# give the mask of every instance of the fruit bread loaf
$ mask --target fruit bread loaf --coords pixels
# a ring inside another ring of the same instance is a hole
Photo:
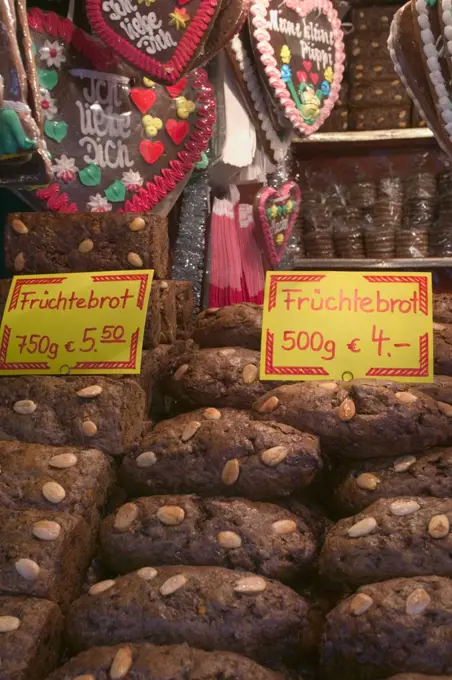
[[[433,326],[434,340],[434,370],[436,374],[447,376],[452,376],[452,324],[443,324],[434,322]]]
[[[400,5],[389,5],[375,6],[371,6],[354,8],[351,13],[351,21],[356,32],[366,31],[389,32],[389,28],[393,17]]]
[[[253,409],[254,413],[262,418],[276,420],[319,436],[326,451],[355,458],[387,457],[405,454],[452,442],[452,416],[449,405],[438,402],[420,392],[395,383],[383,384],[352,381],[348,382],[309,382],[282,386],[266,394],[255,403]]]
[[[359,461],[344,461],[333,474],[332,481],[335,509],[343,517],[359,512],[381,498],[392,498],[400,496],[420,496],[444,498],[452,497],[452,448],[438,448],[417,454],[385,459],[371,459]]]
[[[401,129],[410,127],[411,119],[411,106],[406,104],[403,106],[383,106],[364,108],[358,108],[350,109],[350,128],[357,131],[368,130]],[[375,77],[375,84],[373,80],[369,81],[375,85],[380,84],[379,78]],[[386,68],[390,69],[390,65]],[[361,71],[356,77],[361,74]]]
[[[90,377],[17,376],[0,378],[0,439],[52,445],[73,445],[83,447],[94,447],[112,455],[124,453],[141,435],[142,421],[145,414],[146,398],[144,392],[134,380],[126,378],[120,380],[97,376]]]
[[[5,228],[5,261],[7,269],[12,275],[99,271],[154,269],[156,278],[165,278],[168,270],[168,228],[166,218],[149,214],[137,215],[126,213],[83,213],[71,214],[34,212],[9,214]]]
[[[218,566],[250,571],[283,581],[291,581],[309,567],[316,555],[316,539],[307,525],[290,512],[276,505],[237,498],[231,499],[212,498],[206,499],[186,495],[182,496],[156,496],[141,498],[122,506],[103,521],[100,533],[101,554],[104,562],[113,573],[126,573],[151,564],[155,566],[169,564]]]
[[[452,294],[433,294],[433,318],[435,322],[448,324],[452,324]]]
[[[47,600],[29,597],[9,596],[0,596],[0,648],[1,656],[0,677],[4,680],[44,680],[47,676],[57,665],[60,652],[63,628],[63,617],[57,605]]]
[[[452,499],[425,498],[406,495],[402,497],[378,500],[357,515],[341,520],[330,529],[320,554],[319,565],[321,574],[331,581],[349,586],[355,586],[402,576],[416,576],[433,574],[452,577],[452,536],[449,532],[452,515]]]
[[[147,643],[118,645],[113,647],[98,647],[82,652],[52,674],[47,680],[67,680],[71,678],[82,678],[91,679],[133,677],[143,680],[223,680],[227,679],[236,680],[283,680],[279,674],[261,666],[250,659],[230,652],[207,652],[184,645],[167,645],[157,646]]]
[[[237,408],[249,408],[255,400],[280,383],[259,380],[260,352],[251,349],[226,347],[218,349],[207,349],[195,350],[178,356],[169,364],[167,373],[162,382],[163,389],[176,400],[186,407],[195,408],[202,406],[229,406]]]
[[[186,340],[192,337],[193,332],[194,314],[195,304],[193,286],[191,282],[187,281],[173,281],[168,284],[175,286],[177,324],[176,333],[177,340]]]
[[[113,463],[103,454],[95,449],[80,450],[73,447],[56,447],[8,441],[0,441],[0,506],[13,510],[25,510],[32,509],[64,513],[83,517],[90,527],[95,527],[99,519],[99,514],[106,502],[114,481]]]
[[[91,560],[94,545],[89,527],[82,518],[55,511],[29,510],[13,510],[0,508],[0,593],[42,597],[64,606],[80,595],[83,578]]]
[[[327,615],[321,650],[321,660],[322,677],[345,680],[378,680],[399,672],[415,672],[441,676],[452,674],[451,640],[452,636],[452,579],[434,576],[411,578],[400,578],[361,587],[356,594],[345,599]]]
[[[408,385],[412,388],[418,390],[438,401],[452,405],[452,376],[435,375],[432,383],[421,383]]]
[[[209,408],[178,416],[162,422],[143,437],[138,450],[125,457],[119,472],[122,485],[133,496],[150,495],[168,493],[197,493],[204,496],[220,495],[239,496],[257,500],[283,497],[307,488],[322,467],[317,438],[280,423],[254,421],[246,411]]]
[[[74,602],[69,609],[66,621],[67,639],[72,649],[77,651],[104,644],[118,644],[123,642],[146,641],[156,644],[175,644],[184,643],[210,651],[232,651],[265,663],[270,660],[275,664],[283,658],[296,659],[303,650],[309,611],[309,606],[305,599],[286,586],[248,572],[237,572],[217,567],[166,566],[157,568],[146,567],[136,572],[94,585],[87,594]]]
[[[262,317],[263,310],[262,305],[247,303],[242,303],[215,309],[207,309],[200,313],[195,320],[194,339],[201,347],[213,347],[234,346],[260,350],[261,345]]]

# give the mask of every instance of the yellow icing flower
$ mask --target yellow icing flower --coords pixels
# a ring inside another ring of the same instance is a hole
[[[294,206],[294,202],[290,199],[289,199],[286,204],[287,213],[290,214],[293,210]]]
[[[163,123],[161,119],[156,117],[155,118],[149,115],[145,115],[142,119],[142,122],[145,134],[149,137],[155,137],[158,133],[163,127]]]
[[[187,99],[183,96],[176,97],[177,112],[177,116],[182,119],[187,119],[191,113],[195,112],[195,105],[193,101]]]
[[[291,60],[291,52],[288,46],[287,45],[283,45],[280,52],[280,57],[283,64],[289,64]]]
[[[272,205],[270,209],[270,214],[273,219],[277,217],[278,215],[278,209],[276,205]]]
[[[276,245],[282,245],[284,241],[284,237],[283,233],[280,233],[275,236],[275,241]]]
[[[138,0],[138,4],[140,5],[144,2],[147,7],[149,7],[157,0]]]
[[[334,76],[334,72],[330,65],[325,69],[324,74],[324,79],[331,83],[332,81],[333,83]]]
[[[155,82],[150,79],[146,77],[143,77],[142,81],[144,86],[150,88],[155,88]]]
[[[170,22],[168,23],[175,25],[176,30],[185,29],[187,25],[190,20],[190,16],[185,8],[176,8],[170,15]]]

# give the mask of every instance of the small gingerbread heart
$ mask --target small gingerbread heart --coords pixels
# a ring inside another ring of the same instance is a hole
[[[260,230],[260,238],[266,258],[272,267],[279,265],[283,256],[294,225],[300,212],[301,202],[301,190],[295,182],[289,181],[277,189],[267,187],[258,192],[254,202],[256,224]]]

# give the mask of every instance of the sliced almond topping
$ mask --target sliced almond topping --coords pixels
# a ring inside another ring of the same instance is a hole
[[[16,256],[14,260],[14,270],[18,272],[22,271],[24,269],[25,265],[25,257],[23,252],[19,252]]]
[[[439,409],[442,413],[448,417],[452,417],[452,405],[447,403],[438,401],[437,404]]]
[[[204,420],[205,419],[210,421],[214,420],[218,420],[221,419],[222,415],[220,411],[218,409],[214,408],[207,408],[203,413]]]
[[[77,676],[72,680],[96,680],[96,678],[91,674],[85,674]]]
[[[132,267],[139,268],[143,267],[143,261],[142,259],[137,253],[133,252],[129,252],[127,256],[127,260],[128,262]]]
[[[433,322],[432,326],[434,331],[444,331],[446,327],[444,325],[434,322]]]
[[[101,386],[99,385],[92,385],[82,389],[77,392],[77,396],[83,398],[91,398],[99,396],[102,392],[103,391]]]
[[[260,457],[262,462],[266,465],[270,467],[276,467],[285,460],[288,455],[289,451],[288,447],[280,445],[281,446],[276,446],[266,450],[260,453]]]
[[[429,522],[428,528],[428,532],[432,538],[438,539],[443,538],[449,534],[450,526],[448,517],[444,514],[440,514],[432,517]]]
[[[23,415],[29,415],[35,412],[37,408],[37,406],[34,401],[30,400],[21,400],[16,402],[13,406],[13,410],[17,413]]]
[[[98,430],[97,426],[93,421],[89,420],[85,420],[82,424],[82,431],[84,435],[88,437],[92,437],[95,436]]]
[[[110,668],[110,676],[111,680],[122,680],[129,672],[133,664],[133,656],[131,648],[127,647],[123,647],[117,652]]]
[[[16,233],[21,234],[28,234],[29,231],[27,227],[22,220],[15,218],[17,219],[13,219],[11,224],[12,228]]]
[[[157,573],[158,573],[156,569],[152,567],[144,567],[140,569],[136,572],[136,573],[138,577],[146,581],[150,581],[154,579],[157,575]]]
[[[160,587],[159,591],[162,596],[167,596],[172,594],[181,588],[186,585],[187,581],[186,577],[182,574],[178,574],[166,580]]]
[[[183,364],[176,370],[173,376],[173,379],[177,381],[180,380],[187,371],[189,367],[189,364]]]
[[[52,481],[44,484],[42,488],[42,494],[46,500],[53,504],[58,504],[64,500],[66,496],[65,490],[59,483]]]
[[[318,384],[319,388],[325,391],[332,391],[336,390],[337,386],[337,382],[328,381],[324,381],[326,382],[319,382]]]
[[[277,396],[272,396],[265,399],[261,402],[257,402],[254,406],[255,410],[259,413],[269,413],[273,411],[279,406],[279,400]]]
[[[410,392],[402,391],[403,392],[399,392],[395,393],[395,398],[402,404],[410,404],[416,402],[419,398]]]
[[[248,577],[245,577],[236,582],[234,589],[235,592],[243,594],[252,594],[259,593],[265,591],[267,584],[264,578],[257,576],[252,576]]]
[[[114,528],[118,531],[122,532],[127,530],[133,523],[137,519],[139,510],[137,505],[133,503],[127,503],[120,507],[116,514],[114,522]]]
[[[240,465],[238,459],[231,459],[226,462],[223,469],[221,477],[224,484],[231,487],[234,483],[238,480],[240,472]]]
[[[142,453],[137,457],[136,461],[137,467],[141,468],[145,468],[153,466],[157,461],[157,457],[153,451],[147,451]]]
[[[295,521],[286,519],[277,521],[272,524],[272,529],[275,534],[280,535],[284,535],[293,533],[297,531],[297,525]]]
[[[392,515],[399,516],[403,516],[407,515],[412,514],[417,511],[420,507],[419,503],[413,500],[405,500],[401,499],[395,501],[391,503],[390,507],[390,511]]]
[[[218,533],[217,540],[220,546],[226,549],[235,549],[240,548],[242,544],[242,540],[240,536],[236,533],[231,531],[223,531]]]
[[[366,517],[353,525],[349,528],[347,533],[350,538],[356,538],[369,535],[377,526],[376,518],[372,517]]]
[[[37,522],[33,525],[32,533],[34,537],[40,540],[48,541],[52,541],[57,540],[60,534],[61,530],[61,525],[53,521],[42,520]]]
[[[252,364],[248,364],[243,368],[242,375],[243,383],[248,385],[254,383],[258,377],[259,373],[259,368]]]
[[[338,413],[339,417],[343,422],[347,422],[353,419],[356,414],[356,409],[354,401],[350,398],[346,398],[340,405]]]
[[[78,460],[76,455],[72,453],[65,453],[63,454],[59,454],[52,457],[49,461],[49,466],[54,468],[61,469],[67,469],[72,467],[77,464]]]
[[[381,481],[379,477],[371,473],[362,473],[357,477],[356,482],[358,487],[362,489],[372,491],[376,489],[378,485]]]
[[[184,521],[185,517],[185,512],[182,507],[176,506],[171,506],[167,505],[169,506],[164,506],[158,509],[157,514],[156,512],[157,517],[162,524],[169,526],[175,526],[180,524]]]
[[[21,623],[20,619],[16,617],[12,616],[5,615],[0,617],[0,633],[12,632],[18,629]]]
[[[199,429],[201,427],[201,423],[197,421],[192,421],[186,425],[182,433],[181,438],[183,442],[189,441],[196,433]]]
[[[416,461],[416,457],[407,455],[409,456],[404,456],[397,458],[394,462],[393,466],[395,473],[399,473],[407,471]]]
[[[15,566],[16,570],[21,577],[28,581],[34,581],[39,577],[40,569],[39,565],[33,560],[26,558],[22,558],[15,562]]]
[[[217,354],[222,357],[228,357],[232,356],[236,354],[236,349],[232,348],[222,348],[224,349],[220,349]]]
[[[86,254],[93,250],[94,246],[93,240],[89,239],[85,239],[80,243],[78,247],[78,251],[83,254]]]
[[[170,287],[169,286],[168,282],[164,281],[161,281],[159,285],[159,288],[161,291],[166,290]]]
[[[422,613],[430,603],[431,599],[426,590],[422,587],[414,590],[407,598],[406,603],[405,610],[408,615],[417,615]]]
[[[109,590],[115,585],[115,581],[111,579],[105,580],[92,585],[87,593],[92,596],[96,596]]]
[[[146,225],[145,220],[141,217],[136,217],[131,221],[129,225],[129,229],[134,232],[140,231],[144,229]]]
[[[350,609],[353,615],[358,616],[366,612],[373,604],[373,599],[369,596],[363,593],[359,593],[350,601]]]

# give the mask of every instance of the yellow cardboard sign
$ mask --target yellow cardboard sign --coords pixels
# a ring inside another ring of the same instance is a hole
[[[382,379],[410,382],[433,382],[433,368],[432,282],[430,273],[392,272],[348,272],[324,271],[320,272],[268,272],[266,277],[261,354],[261,379],[302,381],[311,380],[348,380],[354,378]]]
[[[152,269],[138,272],[97,272],[66,274],[17,276],[13,279],[0,328],[0,375],[41,374],[116,374],[140,372],[144,329],[153,273]]]

